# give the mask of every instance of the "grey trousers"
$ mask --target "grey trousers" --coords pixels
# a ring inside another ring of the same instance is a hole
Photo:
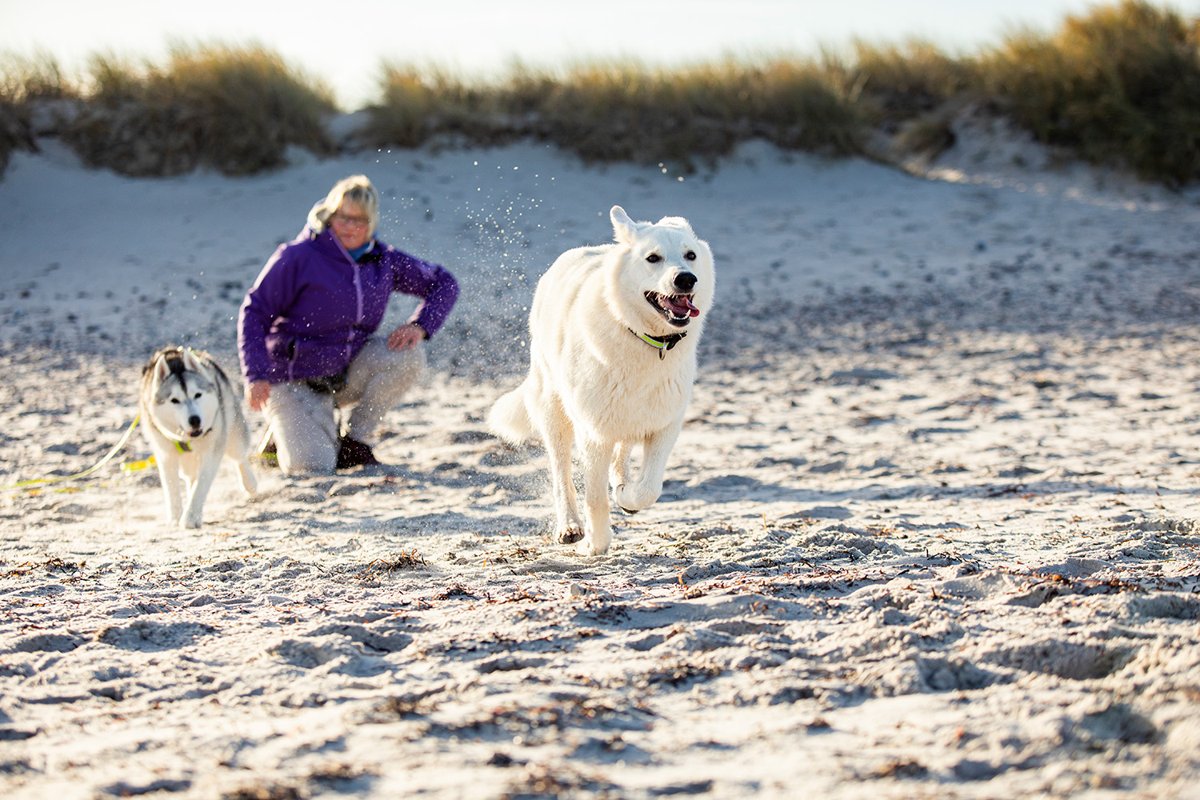
[[[370,445],[373,432],[385,413],[399,403],[403,395],[416,383],[424,369],[426,360],[423,344],[401,351],[388,350],[385,339],[371,338],[350,366],[345,387],[335,393],[320,394],[301,381],[273,384],[264,412],[276,445],[279,464],[284,474],[329,474],[335,471],[339,437],[345,435]],[[343,420],[339,426],[339,411]]]

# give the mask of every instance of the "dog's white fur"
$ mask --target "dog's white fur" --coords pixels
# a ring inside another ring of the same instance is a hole
[[[503,438],[516,444],[540,436],[549,458],[558,542],[578,542],[579,553],[595,555],[607,552],[612,536],[606,482],[611,483],[613,502],[630,513],[649,507],[660,497],[668,457],[680,431],[696,374],[696,348],[715,292],[712,252],[682,217],[665,217],[656,223],[634,222],[619,205],[610,210],[616,243],[568,250],[554,262],[537,284],[530,315],[530,370],[522,385],[498,399],[487,416],[490,428]],[[580,447],[587,526],[581,525],[572,474],[572,442]],[[658,349],[637,336],[665,337],[686,333],[670,350]],[[674,314],[652,303],[647,295],[675,295]],[[634,476],[630,459],[637,444],[643,447],[641,472]],[[691,278],[695,285],[683,293]]]
[[[139,402],[144,434],[154,454],[166,501],[168,521],[185,528],[198,528],[202,523],[203,505],[218,472],[223,454],[237,463],[243,489],[250,495],[256,491],[256,480],[249,462],[250,434],[239,396],[225,372],[207,353],[189,348],[167,347],[157,351],[143,369]],[[186,508],[183,503],[184,479],[187,491]]]

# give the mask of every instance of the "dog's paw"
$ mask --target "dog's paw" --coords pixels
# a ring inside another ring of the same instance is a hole
[[[640,483],[636,483],[631,486],[624,484],[618,485],[613,491],[613,499],[615,503],[621,510],[630,515],[653,506],[657,501],[661,493],[661,486],[647,486]]]
[[[607,542],[601,545],[590,537],[584,539],[577,544],[575,549],[577,553],[582,556],[598,556],[606,554],[609,550],[609,546]]]
[[[580,527],[572,525],[558,532],[556,536],[557,541],[562,544],[569,544],[581,541],[584,537],[583,531]]]
[[[181,528],[188,529],[198,529],[201,527],[202,523],[201,515],[197,514],[186,514],[179,522]]]
[[[622,495],[625,494],[625,484],[621,483],[613,486],[612,493],[612,502],[627,515],[635,515],[639,509],[630,507],[631,504],[622,501]]]

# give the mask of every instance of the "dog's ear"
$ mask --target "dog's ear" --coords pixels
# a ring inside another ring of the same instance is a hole
[[[610,211],[610,216],[613,226],[615,239],[617,242],[627,244],[632,243],[636,236],[637,227],[635,222],[631,219],[622,207],[618,205],[614,205]]]
[[[170,372],[170,368],[167,358],[160,356],[154,361],[152,368],[153,370],[153,377],[155,384],[160,384],[166,379]]]
[[[185,347],[180,350],[184,369],[190,372],[200,372],[199,365],[195,352],[189,347]]]

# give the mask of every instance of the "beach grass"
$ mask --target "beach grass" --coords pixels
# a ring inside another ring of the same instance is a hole
[[[135,176],[175,175],[204,167],[229,175],[250,174],[284,165],[286,148],[296,146],[320,154],[331,154],[334,149],[324,121],[336,108],[330,90],[285,62],[279,55],[261,46],[232,47],[215,45],[173,48],[165,64],[137,62],[107,54],[91,56],[83,75],[67,79],[53,62],[17,63],[18,78],[6,71],[0,103],[8,105],[14,124],[31,123],[30,107],[46,97],[70,101],[72,108],[62,114],[58,133],[87,164]]]
[[[786,148],[841,155],[863,152],[860,138],[867,125],[841,73],[807,62],[782,59],[752,63],[729,61],[671,69],[624,63],[593,63],[574,65],[561,74],[518,65],[498,81],[484,86],[468,84],[448,73],[392,66],[385,70],[381,103],[370,108],[367,142],[375,147],[420,145],[440,137],[459,137],[472,144],[489,146],[524,138],[552,143],[590,162],[637,161],[648,163],[669,162],[688,168],[726,154],[740,141],[760,136]]]
[[[52,56],[41,54],[31,57],[7,55],[0,59],[0,177],[6,167],[13,151],[35,149],[35,126],[33,118],[33,108],[36,103],[59,100],[71,94],[77,94],[77,90],[63,74],[57,62]]]
[[[377,100],[369,105],[354,147],[409,148],[440,141],[489,146],[525,139],[549,142],[590,162],[668,163],[684,170],[717,160],[743,141],[762,138],[788,150],[892,159],[897,153],[933,153],[952,144],[955,114],[970,106],[1007,117],[1039,141],[1094,163],[1128,169],[1147,179],[1181,187],[1200,178],[1200,19],[1140,0],[1124,0],[1066,18],[1055,31],[1016,30],[974,54],[950,54],[922,40],[886,46],[856,40],[843,55],[731,59],[668,69],[636,63],[580,63],[559,71],[516,65],[489,80],[468,80],[435,65],[383,63]],[[30,109],[50,98],[74,103],[57,131],[89,164],[133,175],[170,175],[205,166],[227,174],[246,174],[281,166],[291,145],[324,155],[336,149],[325,124],[337,110],[330,90],[262,46],[176,48],[163,66],[96,55],[83,76],[70,80],[49,57],[0,62],[0,165],[14,149],[34,148],[37,123]]]
[[[1176,13],[1147,3],[1128,1],[1096,8],[1086,15],[1068,17],[1058,31],[1048,34],[1026,31],[1012,34],[998,47],[979,55],[975,91],[998,102],[1002,111],[1044,143],[1063,146],[1094,163],[1121,163],[1148,178],[1178,185],[1200,178],[1200,18],[1187,19]]]

